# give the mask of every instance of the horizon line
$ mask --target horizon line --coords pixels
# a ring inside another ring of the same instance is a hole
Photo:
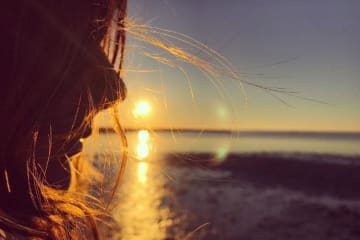
[[[332,130],[285,130],[261,129],[215,129],[208,128],[210,129],[190,128],[142,128],[124,127],[125,132],[133,132],[143,130],[148,130],[152,132],[171,132],[194,133],[217,133],[228,134],[245,133],[257,134],[255,133],[262,134],[284,134],[282,135],[291,134],[300,134],[298,135],[306,134],[310,134],[314,135],[318,134],[337,135],[360,135],[360,131],[354,131]],[[110,127],[99,127],[98,129],[100,133],[115,133],[114,129]]]

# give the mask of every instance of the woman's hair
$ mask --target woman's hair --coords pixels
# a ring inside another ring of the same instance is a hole
[[[80,165],[78,150],[79,140],[89,135],[91,122],[95,113],[112,105],[126,96],[126,88],[120,77],[124,54],[125,34],[126,0],[16,0],[3,2],[0,9],[0,22],[2,34],[0,38],[1,92],[2,101],[0,111],[1,132],[0,143],[0,229],[4,231],[9,239],[11,235],[15,236],[23,236],[33,239],[78,239],[99,238],[96,226],[97,219],[105,214],[105,208],[86,194],[80,182],[73,182],[74,174],[69,174],[72,168]],[[75,158],[70,158],[75,153]]]
[[[144,51],[143,55],[169,66],[177,68],[186,75],[180,64],[193,64],[221,91],[221,82],[216,81],[219,75],[269,91],[283,92],[241,80],[226,58],[199,42],[183,34],[126,21],[127,0],[16,0],[2,3],[0,10],[0,43],[1,85],[0,89],[2,100],[0,111],[0,121],[2,128],[0,139],[0,239],[3,230],[8,238],[22,236],[34,239],[80,239],[99,238],[97,223],[107,217],[106,212],[107,203],[101,203],[99,199],[88,194],[88,181],[96,180],[98,176],[77,153],[79,149],[79,140],[88,136],[91,132],[91,121],[96,113],[113,105],[126,97],[126,87],[121,79],[123,66],[125,39],[125,32],[141,42],[156,48],[156,52]],[[122,137],[123,153],[121,165],[109,199],[113,197],[126,162],[126,138]],[[123,135],[123,131],[119,122],[115,121],[115,129]],[[162,50],[167,54],[157,54]]]

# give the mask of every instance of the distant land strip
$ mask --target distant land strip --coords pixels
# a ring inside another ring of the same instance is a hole
[[[270,131],[262,130],[237,130],[215,129],[202,129],[180,128],[175,128],[171,129],[167,128],[156,128],[154,129],[146,129],[151,132],[164,133],[185,133],[208,134],[224,134],[241,136],[252,137],[291,137],[302,138],[300,137],[309,138],[337,138],[360,139],[360,132],[352,132],[330,131],[326,132],[318,131],[278,131],[268,130]],[[102,127],[98,129],[100,134],[115,133],[115,132],[112,128]],[[125,128],[125,132],[136,132],[144,129],[145,128]]]

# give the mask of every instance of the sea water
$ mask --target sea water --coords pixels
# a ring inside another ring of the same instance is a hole
[[[149,148],[149,153],[172,153],[191,152],[195,153],[206,152],[212,153],[217,152],[232,153],[277,152],[316,153],[347,155],[360,155],[360,134],[354,133],[306,133],[296,132],[292,133],[270,132],[217,133],[197,132],[154,132],[146,130],[141,130],[137,131],[132,131],[127,133],[129,149],[130,153],[135,153],[139,148],[139,144],[147,145]],[[103,150],[119,152],[121,148],[121,140],[119,136],[115,134],[110,133],[108,134],[101,134],[87,143],[86,150],[90,152],[98,152]]]

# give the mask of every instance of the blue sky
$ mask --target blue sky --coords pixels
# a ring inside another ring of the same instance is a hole
[[[298,96],[323,101],[325,104],[300,98],[277,94],[282,100],[265,91],[245,85],[246,98],[242,92],[238,81],[234,81],[223,76],[218,76],[217,82],[221,84],[220,90],[213,85],[211,81],[193,67],[188,65],[181,65],[181,70],[163,65],[144,56],[144,52],[156,50],[129,37],[127,52],[125,79],[129,89],[129,98],[121,107],[121,113],[126,125],[138,127],[175,127],[273,130],[360,131],[360,13],[360,0],[304,0],[300,1],[282,0],[226,0],[222,1],[204,0],[129,0],[129,16],[137,22],[172,30],[188,35],[216,50],[229,59],[243,80],[266,86],[282,87],[298,92]],[[146,116],[135,118],[132,113],[134,107],[139,100],[149,101],[152,111]],[[194,99],[189,89],[189,81],[194,93]],[[144,74],[142,70],[153,70]]]

